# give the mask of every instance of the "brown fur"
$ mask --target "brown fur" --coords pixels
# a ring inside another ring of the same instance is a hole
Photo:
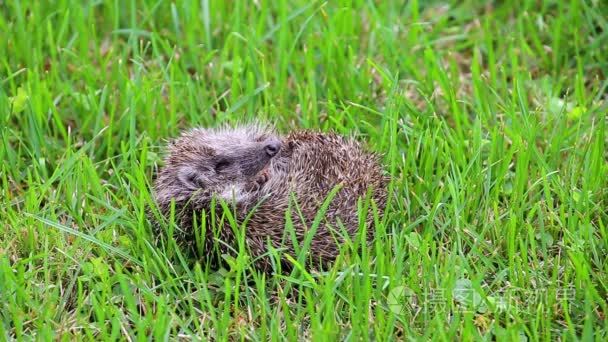
[[[193,215],[200,219],[202,210],[209,214],[213,197],[226,201],[229,207],[235,209],[236,220],[240,224],[248,217],[245,227],[245,242],[258,268],[268,270],[271,265],[270,258],[264,257],[269,245],[297,258],[292,238],[285,228],[286,213],[289,212],[297,243],[302,245],[323,202],[335,186],[339,187],[311,241],[307,265],[324,266],[335,260],[345,237],[355,240],[360,229],[357,205],[358,199],[365,199],[368,192],[381,214],[385,208],[387,178],[382,171],[377,155],[365,151],[357,141],[334,134],[305,131],[294,132],[280,138],[269,128],[257,124],[230,129],[211,130],[197,129],[184,134],[170,145],[168,155],[155,183],[155,198],[163,214],[167,217],[174,199],[178,222],[184,233],[181,238],[186,245],[193,241]],[[208,254],[213,246],[214,235],[224,242],[218,244],[221,253],[230,253],[231,248],[238,249],[237,237],[228,222],[224,222],[218,233],[207,229],[204,252]],[[367,240],[372,241],[374,232],[373,219],[370,209],[366,217]],[[232,164],[224,166],[218,173],[214,168],[218,160],[229,159]],[[280,151],[274,155],[262,152],[269,145],[280,146]],[[218,218],[223,213],[218,203],[215,209]],[[282,259],[283,266],[290,269],[290,263]]]

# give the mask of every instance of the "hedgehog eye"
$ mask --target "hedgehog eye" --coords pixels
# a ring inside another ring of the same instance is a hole
[[[218,161],[215,166],[215,170],[216,172],[220,172],[230,165],[230,161],[226,159],[222,159]]]

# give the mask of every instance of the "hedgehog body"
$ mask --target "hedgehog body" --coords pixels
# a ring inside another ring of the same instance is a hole
[[[384,174],[377,155],[366,151],[356,140],[331,133],[296,131],[282,137],[277,135],[272,128],[261,125],[248,125],[235,128],[209,129],[195,129],[185,133],[170,144],[164,167],[160,170],[154,185],[154,195],[162,214],[168,218],[171,211],[171,203],[175,201],[175,215],[182,232],[178,240],[187,246],[194,244],[195,228],[204,231],[203,253],[208,256],[215,245],[221,253],[231,254],[238,249],[238,234],[224,214],[227,208],[238,225],[244,224],[244,241],[258,269],[269,270],[272,263],[268,255],[269,246],[295,258],[298,250],[310,234],[310,246],[306,262],[309,267],[326,266],[335,260],[345,239],[355,240],[362,227],[366,229],[366,241],[374,239],[373,217],[371,207],[363,216],[366,222],[360,222],[360,203],[373,203],[381,214],[385,208],[387,178]],[[205,211],[207,222],[215,221],[217,227],[198,227]],[[317,224],[313,223],[327,198],[329,204]],[[290,269],[292,264],[282,258],[282,269]],[[208,217],[212,211],[216,218]]]

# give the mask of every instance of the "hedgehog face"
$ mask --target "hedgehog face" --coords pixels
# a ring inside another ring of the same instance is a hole
[[[172,189],[167,195],[177,200],[193,198],[199,203],[208,201],[213,196],[229,201],[242,201],[256,188],[267,180],[268,174],[267,170],[271,160],[278,154],[281,149],[282,142],[269,128],[258,126],[248,126],[243,128],[221,129],[194,129],[184,134],[170,145],[170,152],[165,168],[159,178],[164,177],[164,187]],[[162,185],[156,189],[163,189]]]

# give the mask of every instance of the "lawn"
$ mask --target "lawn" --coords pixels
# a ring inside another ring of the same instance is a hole
[[[270,339],[345,340],[599,340],[608,340],[608,133],[608,4],[604,1],[513,0],[497,1],[233,1],[7,1],[0,3],[0,340],[98,340],[195,339],[264,341]],[[245,253],[218,271],[180,251],[167,226],[167,236],[154,236],[147,213],[154,205],[149,188],[162,159],[164,143],[183,129],[257,119],[273,122],[281,133],[298,128],[332,130],[362,140],[370,150],[382,153],[383,166],[391,176],[390,202],[382,219],[374,227],[377,239],[360,251],[345,246],[339,261],[327,272],[299,270],[291,274],[262,274],[252,269]]]

